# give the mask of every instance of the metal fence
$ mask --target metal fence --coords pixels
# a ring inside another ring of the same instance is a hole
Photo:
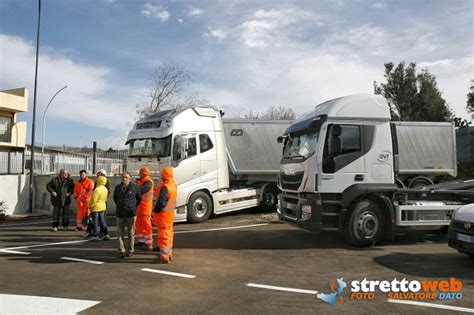
[[[35,151],[35,158],[33,166],[34,173],[41,174],[54,174],[58,173],[60,169],[66,169],[73,175],[78,174],[81,170],[85,170],[93,174],[94,159],[95,157],[95,171],[102,169],[106,170],[108,176],[121,175],[126,169],[127,151],[101,152],[97,152],[95,156],[92,154],[74,153],[70,152],[52,151],[47,150],[44,154],[40,152]],[[31,167],[31,153],[28,148],[25,155],[25,167],[28,171]],[[2,163],[0,159],[0,164]]]

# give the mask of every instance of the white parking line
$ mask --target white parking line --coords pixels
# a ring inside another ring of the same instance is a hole
[[[450,310],[457,311],[461,312],[474,313],[474,309],[472,308],[468,308],[453,306],[430,303],[414,301],[398,300],[392,299],[388,299],[387,302],[394,303],[411,305],[428,307],[435,308]]]
[[[208,229],[196,230],[176,231],[175,234],[195,233],[203,232],[216,231],[224,230],[239,229],[245,228],[252,227],[262,226],[269,225],[269,223],[260,223],[262,224],[257,224],[238,226],[226,227],[220,228]]]
[[[31,245],[15,247],[11,247],[2,249],[0,249],[0,252],[9,251],[9,250],[24,249],[31,248],[44,247],[58,245],[71,244],[88,242],[88,240],[78,240],[76,241],[67,241],[61,242],[47,243]]]
[[[53,246],[56,245],[62,245],[80,243],[88,242],[88,240],[78,240],[76,241],[70,241],[58,242],[38,244],[32,245],[13,247],[9,247],[1,249],[0,248],[0,252],[4,252],[13,250],[22,249]],[[236,229],[240,229],[244,228],[262,226],[269,225],[269,223],[264,223],[262,224],[257,224],[240,226],[236,226],[219,228],[212,229],[192,230],[180,231],[176,231],[175,234],[190,233],[194,233],[225,230]],[[111,237],[110,240],[114,240],[119,237]]]
[[[71,257],[62,257],[59,259],[65,260],[78,262],[82,262],[92,264],[98,264],[96,265],[104,264],[104,262],[91,260],[75,258]]]
[[[266,289],[281,291],[291,292],[298,293],[310,294],[314,295],[318,294],[318,291],[301,289],[292,288],[275,286],[265,285],[252,283],[248,283],[246,286],[250,287]]]
[[[28,255],[32,253],[28,252],[24,252],[9,250],[0,250],[0,253],[18,254],[21,255]]]
[[[147,268],[144,268],[140,270],[142,271],[154,273],[157,273],[167,275],[179,277],[188,278],[194,278],[197,276],[188,274],[178,273],[172,272],[160,270]]]

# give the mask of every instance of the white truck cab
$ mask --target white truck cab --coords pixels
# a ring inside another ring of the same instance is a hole
[[[239,119],[222,120],[220,111],[215,107],[190,107],[185,109],[160,111],[138,121],[128,135],[129,155],[126,169],[136,176],[140,167],[147,166],[151,171],[156,187],[160,182],[159,172],[165,167],[172,166],[174,170],[174,175],[178,188],[176,221],[202,222],[208,219],[211,215],[248,208],[260,205],[268,210],[276,208],[278,189],[276,184],[282,148],[275,140],[290,125],[291,121],[270,121]]]
[[[450,193],[430,191],[430,197],[419,189],[423,187],[433,187],[435,177],[456,176],[456,152],[454,126],[450,123],[412,122],[391,122],[387,101],[380,95],[357,94],[339,98],[322,103],[293,123],[278,140],[284,143],[283,157],[280,164],[279,187],[282,191],[278,212],[281,220],[315,232],[328,231],[343,231],[350,243],[359,246],[367,246],[375,244],[385,236],[392,237],[393,226],[434,225],[448,225],[453,211],[466,202],[451,188]],[[462,189],[469,187],[474,183],[467,183]]]

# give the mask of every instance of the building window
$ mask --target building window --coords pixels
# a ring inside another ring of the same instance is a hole
[[[11,131],[12,119],[11,117],[1,116],[0,117],[0,142],[11,142]]]

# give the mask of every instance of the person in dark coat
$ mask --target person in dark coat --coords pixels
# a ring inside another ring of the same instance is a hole
[[[115,187],[113,198],[116,205],[117,227],[119,246],[120,258],[129,257],[134,253],[134,233],[136,217],[136,210],[137,206],[141,201],[140,191],[137,185],[133,183],[130,173],[124,172],[122,176],[122,182]],[[124,241],[125,233],[125,229],[127,229],[128,241],[128,245],[125,249]]]
[[[68,230],[69,222],[69,208],[71,201],[71,197],[73,193],[74,189],[74,184],[73,180],[69,176],[69,172],[65,169],[61,169],[57,177],[53,178],[46,186],[47,191],[51,194],[51,202],[53,206],[53,216],[52,231],[58,231],[59,221],[60,216],[62,216],[62,222],[63,228],[66,232]]]

